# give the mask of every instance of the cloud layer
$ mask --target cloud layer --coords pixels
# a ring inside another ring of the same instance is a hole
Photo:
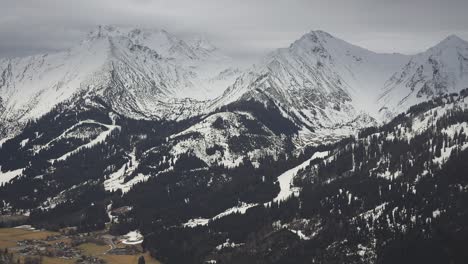
[[[0,0],[0,57],[19,56],[64,49],[79,41],[92,28],[99,24],[131,25],[161,28],[182,36],[201,34],[205,35],[217,45],[235,56],[257,56],[275,48],[286,46],[303,34],[311,30],[321,29],[348,41],[378,52],[391,52],[414,53],[422,50],[436,43],[448,35],[455,34],[468,40],[468,1],[464,0],[320,0],[79,0]]]

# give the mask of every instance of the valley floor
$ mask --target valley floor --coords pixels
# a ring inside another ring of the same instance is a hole
[[[123,264],[127,264],[138,263],[139,256],[144,256],[146,264],[160,264],[160,262],[151,257],[147,252],[143,253],[140,245],[125,245],[120,238],[101,232],[90,233],[86,235],[82,234],[76,235],[66,234],[65,229],[60,232],[56,232],[41,230],[37,230],[28,226],[20,226],[13,228],[0,228],[0,248],[2,252],[6,249],[13,254],[15,259],[20,260],[23,264],[26,257],[34,257],[41,258],[43,264],[94,263]]]

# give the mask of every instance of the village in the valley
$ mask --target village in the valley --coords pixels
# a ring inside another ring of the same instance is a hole
[[[18,225],[20,226],[0,228],[0,263],[49,264],[70,264],[74,263],[79,264],[102,264],[109,263],[124,264],[141,263],[158,264],[160,263],[150,256],[148,252],[144,252],[142,247],[143,237],[138,231],[134,231],[122,236],[115,236],[110,234],[106,231],[101,231],[85,233],[78,233],[75,228],[64,228],[57,231],[38,230],[29,225]]]

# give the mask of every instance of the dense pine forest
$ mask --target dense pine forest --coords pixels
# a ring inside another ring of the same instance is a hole
[[[110,234],[121,235],[137,229],[145,236],[143,247],[163,263],[200,263],[215,260],[219,263],[416,263],[463,263],[467,257],[468,227],[466,162],[468,155],[466,92],[446,95],[415,106],[383,126],[364,129],[354,137],[345,138],[333,144],[313,145],[297,150],[291,138],[298,130],[293,122],[281,116],[272,102],[266,106],[253,102],[230,105],[212,114],[182,121],[155,121],[133,120],[116,115],[103,103],[91,107],[83,102],[79,112],[58,107],[40,119],[29,123],[20,135],[4,143],[0,149],[1,171],[23,170],[20,177],[0,188],[3,213],[30,212],[29,223],[39,228],[54,230],[75,225],[79,233],[101,230],[110,222]],[[197,142],[203,136],[194,132],[181,133],[200,120],[215,120],[209,126],[210,131],[227,131],[231,125],[221,113],[232,113],[245,132],[239,135],[228,135],[227,146],[213,144],[204,149],[207,159],[194,152],[186,152],[175,158],[168,153],[174,145],[188,140]],[[271,202],[280,191],[277,176],[311,158],[316,153],[329,153],[325,156],[314,159],[296,174],[293,184],[300,192],[283,201]],[[131,189],[108,189],[106,184],[119,167],[123,172],[122,185],[135,181]],[[283,150],[249,157],[250,151],[269,146],[274,141]],[[238,153],[245,157],[233,167],[220,158],[226,153]],[[252,206],[244,212],[235,212],[216,217],[219,213],[243,204]],[[122,208],[126,206],[132,209],[118,215],[109,215],[109,208]],[[187,225],[190,219],[209,219],[206,224]],[[107,132],[106,141],[85,145]],[[60,136],[67,130],[87,137]],[[259,118],[254,123],[244,112]]]

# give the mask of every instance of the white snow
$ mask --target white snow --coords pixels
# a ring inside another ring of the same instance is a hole
[[[95,138],[88,143],[81,146],[72,151],[69,152],[56,159],[49,160],[52,162],[65,160],[69,157],[82,150],[83,149],[90,148],[100,143],[104,142],[109,135],[116,129],[120,130],[120,126],[113,125],[109,125],[97,122],[93,120],[85,120],[87,121],[82,121],[82,123],[90,123],[99,124],[107,128],[107,130],[101,133]]]
[[[381,216],[388,203],[386,202],[377,206],[373,209],[372,209],[360,214],[359,217],[361,217],[367,220],[368,219],[371,217],[375,220]]]
[[[437,163],[441,165],[445,163],[450,157],[452,150],[456,148],[460,148],[461,151],[468,149],[468,143],[466,143],[462,145],[461,146],[456,144],[452,146],[442,148],[440,157],[436,157],[433,159],[434,163]],[[468,130],[468,123],[464,122],[463,122],[448,127],[442,130],[442,133],[446,134],[449,138],[453,139],[455,134],[455,133],[459,133],[463,130],[465,134]]]
[[[190,227],[203,226],[208,225],[209,221],[219,219],[228,215],[236,213],[245,214],[248,209],[258,205],[256,204],[248,204],[243,202],[238,205],[231,208],[229,208],[215,216],[209,219],[205,218],[199,218],[191,219],[187,222],[182,225],[185,227]]]
[[[122,241],[123,244],[132,245],[140,244],[143,242],[144,238],[142,234],[137,230],[129,232],[125,236],[124,234],[124,238]]]
[[[134,149],[132,153],[129,154],[130,160],[121,167],[121,168],[109,175],[109,178],[104,181],[104,186],[105,190],[110,191],[115,191],[121,189],[123,194],[127,192],[136,184],[145,181],[150,177],[142,174],[138,174],[129,181],[125,182],[125,178],[133,173],[137,168],[139,163],[135,155],[136,149]]]
[[[0,168],[0,186],[2,186],[4,184],[8,183],[13,179],[17,177],[22,174],[22,173],[24,169],[19,169],[11,171],[3,172],[1,170],[1,165]]]
[[[97,122],[93,120],[88,119],[88,120],[79,121],[79,122],[75,124],[68,128],[57,137],[53,139],[45,144],[35,149],[35,153],[39,153],[40,151],[48,148],[54,143],[62,139],[69,137],[70,133],[78,127],[85,124],[91,124],[100,125],[108,128],[107,125]]]
[[[108,204],[106,208],[107,214],[108,216],[110,221],[108,222],[112,223],[114,218],[111,212],[112,208],[112,201],[109,205]]]
[[[217,163],[230,168],[238,166],[243,160],[245,156],[249,157],[255,167],[257,158],[265,156],[272,156],[282,151],[282,143],[280,138],[263,125],[263,129],[268,133],[267,136],[271,143],[268,148],[254,149],[245,154],[232,151],[229,144],[229,139],[236,136],[244,135],[250,131],[243,125],[240,119],[245,118],[251,120],[255,120],[251,113],[238,111],[234,112],[220,112],[210,115],[200,122],[177,134],[171,136],[170,139],[176,142],[170,152],[176,161],[181,154],[192,153],[209,165]],[[219,129],[213,127],[213,123],[219,119],[230,125],[227,128]],[[206,149],[216,145],[223,148],[223,153],[217,151],[211,155],[206,154]],[[180,138],[191,134],[196,134],[196,137],[182,139]]]
[[[297,230],[289,229],[292,233],[296,234],[301,240],[309,240],[312,238],[310,237],[305,235],[301,230]]]
[[[402,175],[402,173],[401,171],[397,171],[393,172],[393,173],[388,170],[388,167],[387,170],[383,173],[378,173],[377,176],[380,177],[384,178],[388,180],[392,180]]]
[[[33,231],[36,230],[35,228],[30,225],[19,225],[21,226],[17,226],[13,228],[20,229],[24,229]]]
[[[25,139],[20,142],[21,147],[23,147],[24,148],[29,141],[29,138]]]
[[[204,218],[194,218],[196,219],[191,219],[187,222],[182,225],[185,227],[187,227],[192,228],[198,226],[205,226],[209,224],[210,219]]]
[[[393,74],[386,83],[379,103],[383,106],[387,107],[389,112],[397,113],[404,111],[410,106],[426,100],[433,94],[459,92],[460,90],[468,87],[468,73],[466,70],[468,63],[465,59],[468,55],[468,42],[465,41],[455,36],[450,36],[435,46],[423,52],[410,57],[403,67]],[[421,90],[422,94],[418,94]]]
[[[223,54],[221,50],[213,47],[206,40],[189,43],[163,30],[123,27],[103,26],[91,32],[85,40],[66,51],[18,58],[0,60],[0,73],[4,73],[5,83],[0,91],[0,97],[7,112],[2,113],[2,120],[15,120],[22,124],[29,120],[37,118],[45,114],[58,104],[74,99],[82,92],[104,96],[108,95],[107,100],[112,102],[117,111],[130,116],[145,118],[149,116],[178,118],[183,110],[185,115],[192,115],[201,111],[200,107],[205,106],[201,101],[217,97],[236,79],[245,63],[240,60],[235,60]],[[110,85],[113,77],[111,71],[118,74],[122,85]],[[123,96],[136,100],[114,99],[113,95],[123,91]]]
[[[0,139],[0,149],[4,143],[10,139],[12,139],[10,137],[7,137]]]
[[[357,254],[362,257],[364,257],[366,254],[373,253],[373,249],[371,248],[366,247],[361,244],[358,244],[358,249]]]
[[[237,243],[231,242],[230,243],[230,239],[226,239],[226,241],[224,243],[217,246],[216,247],[216,248],[218,251],[223,249],[226,248],[235,248],[243,245],[243,243],[235,244]]]
[[[440,216],[441,212],[441,210],[437,209],[435,210],[434,210],[432,214],[433,218],[436,218]]]
[[[329,155],[329,151],[325,151],[321,152],[315,152],[311,158],[311,160],[317,159],[320,158],[324,158],[328,156]]]
[[[426,52],[412,56],[397,54],[380,54],[355,46],[321,31],[307,33],[288,47],[273,51],[247,70],[245,62],[231,58],[215,47],[206,38],[182,39],[164,30],[143,28],[104,26],[96,29],[81,43],[67,51],[20,58],[0,60],[0,72],[6,72],[5,84],[0,92],[6,111],[2,116],[2,120],[16,120],[21,124],[41,116],[48,112],[57,104],[73,99],[81,92],[103,96],[119,113],[136,118],[157,118],[180,119],[209,112],[245,96],[259,98],[267,94],[284,108],[283,114],[294,113],[304,123],[314,128],[315,132],[302,129],[299,137],[305,137],[304,141],[325,142],[353,134],[357,129],[370,122],[381,121],[426,98],[414,95],[423,83],[434,81],[428,58],[435,58],[442,67],[439,71],[443,80],[447,83],[447,92],[457,91],[468,86],[467,64],[466,60],[468,43],[453,36]],[[119,75],[122,85],[110,85],[112,78],[111,71]],[[413,80],[418,84],[414,92],[408,88]],[[7,124],[17,132],[22,127],[17,124]],[[366,123],[356,120],[367,115]],[[423,73],[418,72],[419,66],[424,66]],[[239,163],[238,159],[233,158],[230,163]],[[380,113],[380,107],[387,107]],[[339,99],[335,94],[343,94]],[[306,95],[314,94],[313,98]]]
[[[293,188],[293,180],[299,170],[303,169],[309,165],[311,161],[317,158],[323,158],[329,155],[329,152],[318,152],[314,153],[312,157],[301,164],[285,172],[278,177],[278,181],[280,186],[280,191],[278,195],[274,198],[273,202],[280,202],[288,199],[288,198],[299,191],[295,188]]]
[[[245,213],[248,209],[253,207],[257,205],[255,204],[248,204],[243,202],[239,204],[240,205],[228,209],[212,218],[213,220],[218,219],[231,214],[236,213],[245,214]]]

